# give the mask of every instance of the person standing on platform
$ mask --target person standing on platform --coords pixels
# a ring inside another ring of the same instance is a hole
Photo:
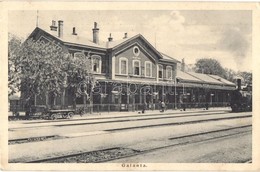
[[[186,111],[186,108],[184,100],[185,100],[185,99],[183,94],[180,98],[180,100],[181,108],[184,110],[182,111]]]
[[[147,108],[147,103],[145,101],[143,105],[142,113],[146,113],[145,112]]]
[[[165,105],[164,101],[161,101],[161,112],[164,112],[165,110]]]

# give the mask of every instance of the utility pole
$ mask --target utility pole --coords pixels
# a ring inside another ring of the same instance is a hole
[[[156,48],[156,40],[157,42],[156,37],[156,31],[155,34],[155,50]]]
[[[176,93],[177,95],[176,86],[177,82],[176,84],[177,80],[175,76],[175,84],[174,82],[175,86],[175,93],[174,94],[175,98],[174,96],[175,100],[175,109],[177,109],[177,98]]]

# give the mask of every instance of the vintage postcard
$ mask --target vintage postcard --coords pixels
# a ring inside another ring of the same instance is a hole
[[[1,24],[1,90],[0,94],[1,106],[1,170],[72,170],[123,171],[161,171],[168,170],[189,171],[212,170],[217,171],[228,170],[259,171],[259,105],[259,80],[258,75],[260,46],[259,41],[260,12],[258,3],[218,2],[90,2],[27,2],[0,2]]]

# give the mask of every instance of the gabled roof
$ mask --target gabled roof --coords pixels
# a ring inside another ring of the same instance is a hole
[[[209,83],[219,84],[223,84],[224,83],[218,80],[213,78],[206,74],[197,73],[193,72],[186,72],[189,74],[197,78],[198,78],[203,81]]]
[[[164,58],[160,60],[172,61],[176,63],[180,63],[181,62],[176,59],[172,57],[161,52],[160,53],[163,57]]]
[[[114,50],[115,49],[119,48],[125,44],[126,44],[131,41],[139,38],[140,39],[144,41],[148,46],[150,49],[151,47],[151,50],[161,58],[163,58],[163,56],[148,42],[141,34],[137,34],[137,35],[121,40],[115,41],[107,42],[107,48],[110,48]]]
[[[94,43],[88,39],[87,38],[75,35],[65,34],[64,33],[63,38],[61,38],[49,31],[47,31],[38,27],[37,26],[31,34],[30,34],[29,38],[33,36],[37,31],[41,31],[45,33],[49,36],[51,36],[51,37],[56,39],[57,40],[66,44],[67,43],[78,45],[82,45],[86,46],[91,47],[102,49],[103,49],[107,48],[100,45]]]
[[[92,41],[86,38],[75,35],[65,35],[63,36],[64,38],[62,40],[67,43],[71,43],[75,44],[86,45],[92,47],[103,48],[103,49],[107,48],[103,46],[98,44],[93,43]]]
[[[228,86],[236,86],[235,84],[219,76],[215,75],[204,74],[192,72],[185,72],[178,70],[177,69],[177,73],[176,77],[182,80],[187,82],[191,82],[207,84],[225,85]]]
[[[217,75],[209,75],[209,76],[214,78],[226,84],[231,85],[235,85],[233,86],[237,85],[233,83]]]
[[[119,40],[108,42],[106,42],[104,46],[106,46],[106,48],[110,48],[115,49],[135,39],[139,38],[143,40],[151,49],[155,51],[155,53],[161,57],[160,61],[161,60],[169,61],[172,62],[179,63],[181,62],[177,60],[170,56],[160,52],[155,49],[141,34],[137,34],[137,35]]]
[[[141,34],[138,34],[131,37],[125,38],[120,40],[112,41],[100,41],[100,45],[95,43],[91,40],[85,37],[79,36],[78,35],[66,34],[64,33],[62,38],[58,37],[55,33],[54,35],[55,32],[50,32],[52,31],[41,29],[43,28],[36,27],[32,33],[30,34],[29,38],[31,37],[39,31],[41,31],[61,42],[65,44],[72,44],[76,46],[78,45],[101,49],[105,50],[108,49],[115,49],[120,47],[135,39],[139,39],[138,38],[144,41],[153,52],[158,55],[159,59],[162,61],[178,63],[180,63],[181,62],[177,60],[170,56],[163,53],[157,51]]]
[[[186,72],[180,71],[182,70],[177,70],[176,78],[177,77],[179,79],[187,81],[196,82],[200,82],[198,83],[204,82],[198,78],[191,75]]]
[[[103,47],[105,47],[109,49],[111,48],[114,49],[118,47],[119,46],[123,45],[125,43],[137,38],[139,35],[138,33],[137,35],[135,35],[131,37],[129,37],[119,40],[108,41],[101,43]]]

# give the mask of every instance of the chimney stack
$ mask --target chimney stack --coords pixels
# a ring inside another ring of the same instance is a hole
[[[52,20],[52,25],[50,26],[50,30],[53,31],[57,31],[56,21]]]
[[[241,89],[241,79],[239,77],[237,80],[237,87],[240,92]]]
[[[74,26],[73,29],[72,35],[77,35],[76,30],[76,28]]]
[[[99,29],[97,23],[98,22],[94,22],[94,28],[92,29],[93,31],[93,42],[97,44],[99,44]]]
[[[111,36],[111,32],[108,39],[109,42],[113,41],[113,38]]]
[[[127,37],[127,33],[125,33],[123,39],[126,39]]]
[[[183,57],[181,64],[181,71],[185,72],[185,64],[184,59]]]
[[[62,39],[63,37],[63,22],[64,21],[60,20],[58,22],[58,37]]]

